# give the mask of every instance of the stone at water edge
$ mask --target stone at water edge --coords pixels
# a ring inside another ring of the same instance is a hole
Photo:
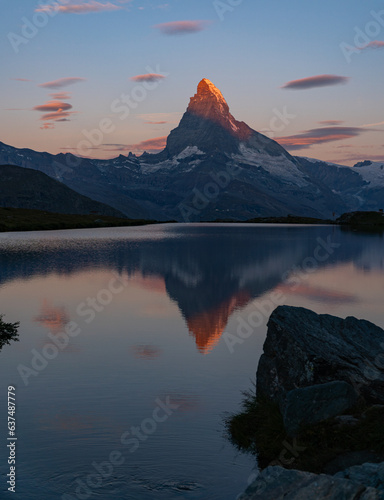
[[[296,435],[302,426],[313,425],[322,421],[336,416],[353,407],[357,400],[357,394],[351,385],[343,381],[335,381],[327,383],[315,385],[303,388],[295,389],[287,393],[284,400],[281,404],[284,426],[287,432],[291,436]]]
[[[366,463],[359,466],[353,466],[341,472],[339,472],[333,477],[344,478],[375,488],[376,488],[384,492],[384,463]]]
[[[294,389],[331,382],[336,380],[348,382],[358,391],[368,404],[384,403],[384,371],[383,367],[384,347],[384,331],[369,321],[349,317],[345,319],[325,314],[319,315],[307,309],[288,306],[279,306],[271,315],[268,324],[268,331],[264,346],[264,352],[260,359],[257,372],[257,395],[265,397],[281,405],[284,401],[286,393]]]
[[[379,490],[351,480],[322,474],[321,475],[295,470],[288,470],[278,466],[270,466],[263,470],[256,479],[237,500],[348,500],[356,499],[363,500],[384,500],[384,492]]]

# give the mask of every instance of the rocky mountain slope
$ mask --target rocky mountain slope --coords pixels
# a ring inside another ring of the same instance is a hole
[[[206,78],[199,83],[197,90],[179,124],[168,136],[165,149],[157,154],[145,153],[138,157],[131,153],[109,160],[98,160],[76,157],[70,154],[54,155],[16,148],[0,143],[0,162],[39,170],[60,181],[83,195],[110,205],[132,218],[175,219],[181,221],[193,221],[223,219],[244,220],[256,217],[296,215],[326,218],[353,210],[375,210],[381,208],[384,190],[384,165],[367,162],[356,168],[335,165],[317,160],[293,157],[279,144],[234,118],[220,90]]]

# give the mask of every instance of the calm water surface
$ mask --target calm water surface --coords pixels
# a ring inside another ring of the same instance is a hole
[[[88,498],[93,499],[235,499],[257,468],[254,458],[236,451],[225,436],[223,422],[228,413],[238,411],[243,391],[252,385],[265,336],[271,302],[307,307],[318,312],[369,319],[384,328],[384,241],[381,235],[359,234],[331,226],[185,225],[176,224],[129,228],[0,234],[0,311],[8,321],[20,321],[20,339],[0,351],[0,422],[2,447],[0,451],[1,497],[7,498],[4,476],[8,471],[6,461],[6,386],[17,385],[17,493],[12,498],[42,500]],[[78,334],[70,339],[67,347],[57,352],[46,346],[60,340],[65,329],[73,327],[76,322]],[[93,466],[109,460],[113,452],[122,464],[104,465],[102,480]],[[160,401],[174,405],[168,414],[157,409],[161,422],[152,420]],[[32,365],[35,356],[51,355],[52,359]],[[132,427],[139,428],[140,438],[132,442]],[[88,482],[94,486],[76,490]]]

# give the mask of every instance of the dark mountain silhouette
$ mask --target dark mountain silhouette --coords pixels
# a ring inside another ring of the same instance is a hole
[[[97,202],[79,194],[56,180],[41,172],[12,165],[0,165],[0,207],[6,207],[45,210],[50,212],[70,214],[88,214],[92,213],[120,217],[125,217],[122,213],[117,210],[102,203]]]

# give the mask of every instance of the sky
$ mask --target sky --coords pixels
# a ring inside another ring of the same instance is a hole
[[[0,51],[1,64],[0,97],[0,141],[12,146],[53,153],[66,152],[94,158],[111,158],[131,151],[138,155],[144,151],[157,152],[164,147],[166,135],[177,125],[201,79],[208,78],[221,90],[235,118],[281,143],[291,154],[349,165],[365,159],[384,161],[384,109],[383,105],[384,57],[384,0],[324,0],[320,1],[292,0],[2,0]]]

